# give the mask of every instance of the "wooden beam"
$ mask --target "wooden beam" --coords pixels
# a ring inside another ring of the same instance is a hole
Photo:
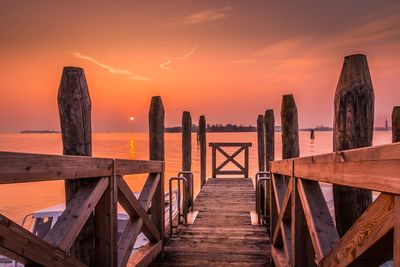
[[[164,165],[163,161],[159,161],[153,160],[150,161],[146,160],[126,160],[116,159],[115,161],[116,175],[138,174],[151,173],[162,172],[164,169]]]
[[[112,175],[112,159],[96,158],[77,156],[66,156],[24,153],[8,152],[0,152],[0,175],[0,184],[28,182],[71,179],[100,177]]]
[[[400,193],[400,159],[396,160],[378,160],[354,162],[344,162],[300,164],[295,163],[295,175],[304,179],[330,183],[334,184],[366,189],[377,191],[397,194]],[[375,179],[379,176],[379,180]]]
[[[127,184],[122,177],[118,179],[118,200],[121,205],[129,215],[133,219],[140,217],[143,221],[143,227],[142,229],[148,239],[153,242],[160,240],[160,234],[153,222],[150,219],[147,213],[143,208],[132,192]]]
[[[162,241],[152,244],[148,244],[138,250],[134,255],[134,256],[131,261],[129,261],[130,266],[144,267],[149,266],[162,250]]]
[[[291,164],[291,159],[284,159],[286,160],[272,161],[270,165],[271,165],[270,172],[282,175],[291,176],[292,173],[291,168],[292,162]]]
[[[400,196],[396,195],[395,197],[394,195],[394,206],[395,204],[394,211],[394,238],[393,253],[394,267],[400,267]]]
[[[274,266],[279,267],[288,267],[290,266],[288,260],[288,259],[285,255],[284,251],[281,249],[271,246],[271,254],[274,264]]]
[[[376,200],[372,204],[346,233],[340,240],[330,253],[321,260],[319,266],[348,266],[390,231],[393,229],[394,223],[394,199],[393,195],[387,194],[380,194]]]
[[[287,186],[285,194],[281,205],[279,209],[279,215],[276,224],[279,226],[281,225],[283,221],[290,221],[291,216],[290,211],[290,205],[288,205],[290,202],[292,190],[292,180],[290,180]],[[272,236],[272,244],[275,244],[278,236],[282,230],[281,229],[282,227],[277,227],[274,232]],[[277,189],[280,186],[276,186]]]
[[[339,237],[325,200],[322,191],[318,182],[298,179],[297,189],[308,227],[316,256],[317,262],[321,261],[324,256],[328,254],[338,241]]]
[[[143,224],[143,221],[141,217],[134,219],[130,219],[123,233],[120,238],[118,246],[118,267],[126,266],[134,244],[136,239],[139,234]],[[154,195],[160,182],[160,174],[156,173],[151,173],[148,177],[143,187],[138,200],[141,205],[146,213],[149,209]]]
[[[18,256],[18,260],[24,259],[24,262],[31,262],[45,266],[85,266],[85,265],[62,250],[53,246],[12,221],[6,217],[0,214],[0,247],[10,252],[10,255],[14,254]]]
[[[244,146],[251,147],[252,145],[252,143],[250,142],[218,142],[210,142],[209,145],[211,148],[212,146],[219,147],[237,147]]]
[[[49,243],[67,252],[71,247],[87,220],[92,214],[95,207],[105,191],[108,185],[108,178],[101,178],[100,180],[94,181],[85,187],[81,187],[68,204],[65,210],[57,221],[53,228],[49,232],[44,239]]]
[[[275,159],[275,120],[274,113],[272,109],[270,109],[265,111],[264,117],[265,135],[265,143],[266,163],[266,171],[270,171],[270,162],[274,161]]]
[[[245,168],[239,163],[234,159],[234,158],[242,152],[245,148],[243,147],[241,147],[231,155],[230,155],[220,147],[216,147],[217,151],[218,151],[226,157],[226,160],[217,167],[217,172],[219,171],[230,162],[231,162],[235,165],[242,171],[244,171]]]
[[[103,195],[99,201],[95,209],[95,261],[94,266],[105,266],[116,267],[118,262],[118,245],[117,241],[118,225],[118,213],[117,209],[118,193],[118,187],[116,181],[118,176],[114,175],[109,178],[109,183]]]
[[[216,171],[216,174],[223,175],[241,175],[245,173],[242,171],[236,170],[238,171],[234,170],[225,170],[227,171],[222,170],[220,171]]]

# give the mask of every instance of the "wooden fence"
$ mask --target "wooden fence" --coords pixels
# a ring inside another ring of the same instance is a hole
[[[209,143],[209,146],[212,147],[212,176],[214,179],[218,175],[244,175],[245,179],[249,177],[249,149],[252,145],[252,143]],[[217,151],[221,153],[226,159],[217,167]],[[226,165],[230,163],[230,162],[234,164],[239,170],[222,170]],[[240,164],[235,158],[243,152],[244,150],[244,165]],[[231,155],[224,150],[223,151],[223,147],[231,147],[238,149],[233,153]]]
[[[271,162],[270,166],[271,174],[270,209],[271,251],[275,266],[347,266],[351,265],[376,266],[388,260],[393,258],[395,266],[400,266],[400,142],[388,145],[357,149],[315,156],[297,158]],[[340,239],[323,195],[319,182],[371,190],[381,192],[377,198],[347,232]]]
[[[95,221],[95,262],[90,265],[99,266],[125,266],[129,261],[138,266],[147,265],[163,250],[164,224],[164,192],[163,188],[164,180],[164,163],[160,161],[153,161],[127,160],[71,156],[44,155],[8,152],[0,152],[0,184],[5,184],[74,179],[88,179],[88,186],[79,189],[49,233],[42,239],[28,231],[0,213],[0,253],[27,265],[58,266],[85,266],[82,262],[70,255],[69,250],[77,237],[89,216],[94,213]],[[124,175],[149,173],[148,177],[138,198],[136,198],[123,178]],[[126,227],[117,241],[117,201],[126,211],[130,217]],[[150,241],[149,245],[144,247],[130,259],[132,249],[137,237],[142,231]],[[152,216],[147,216],[150,208]],[[161,192],[156,188],[162,188]]]

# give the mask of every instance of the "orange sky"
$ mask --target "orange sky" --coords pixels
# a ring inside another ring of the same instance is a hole
[[[59,129],[56,95],[63,66],[72,65],[84,67],[92,99],[92,122],[94,131],[147,130],[147,116],[151,95],[161,95],[166,109],[166,126],[179,125],[182,110],[191,110],[193,121],[197,123],[198,115],[205,114],[208,123],[233,123],[254,124],[258,114],[271,107],[275,110],[276,122],[280,125],[281,94],[294,93],[299,112],[300,127],[311,127],[323,124],[331,127],[333,119],[333,97],[344,56],[353,53],[367,54],[375,92],[375,125],[382,126],[386,118],[390,119],[392,107],[400,104],[400,28],[400,4],[396,1],[379,0],[348,1],[218,1],[214,0],[204,1],[185,0],[175,1],[24,1],[2,0],[0,12],[0,131],[5,132],[27,129]],[[130,115],[136,117],[133,125],[129,120]]]

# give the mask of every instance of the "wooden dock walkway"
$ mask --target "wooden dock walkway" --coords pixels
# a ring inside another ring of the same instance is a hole
[[[180,225],[172,237],[166,242],[164,258],[152,264],[155,266],[203,266],[208,265],[222,266],[226,265],[243,266],[270,266],[270,252],[269,239],[266,227],[251,224],[250,214],[255,208],[255,192],[251,178],[209,178],[194,203],[195,210],[200,211],[193,225]]]

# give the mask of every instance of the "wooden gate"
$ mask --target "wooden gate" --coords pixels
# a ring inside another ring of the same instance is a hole
[[[209,146],[212,147],[212,176],[214,179],[218,175],[242,175],[246,178],[249,177],[249,149],[252,145],[252,143],[223,143],[209,143]],[[217,168],[217,160],[216,162],[217,151],[221,153],[221,154],[227,158],[223,161]],[[226,165],[230,163],[230,162],[237,166],[238,170],[222,170]],[[239,155],[244,151],[244,165],[240,164],[235,158]],[[233,153],[231,155],[222,148],[224,147],[237,147],[237,150]]]

